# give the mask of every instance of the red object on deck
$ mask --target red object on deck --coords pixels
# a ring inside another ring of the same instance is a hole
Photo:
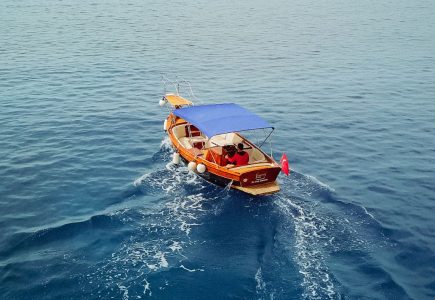
[[[290,172],[290,168],[288,162],[287,155],[284,153],[281,158],[280,160],[281,166],[281,171],[288,176]]]
[[[228,158],[228,163],[233,164],[237,166],[242,166],[247,165],[249,161],[249,157],[248,153],[243,151],[243,153],[242,154],[238,152],[232,157],[230,158]]]

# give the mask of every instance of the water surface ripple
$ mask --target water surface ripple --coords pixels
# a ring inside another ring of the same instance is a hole
[[[22,1],[3,0],[0,4],[0,280],[0,299],[435,299],[435,138],[435,29],[433,1],[260,1],[102,1]],[[273,196],[253,198],[234,191],[218,188],[171,164],[171,149],[161,127],[166,111],[157,106],[161,93],[160,73],[190,79],[197,96],[205,103],[236,102],[263,116],[277,128],[273,136],[276,159],[286,151],[294,171],[289,178],[279,177],[283,191]]]

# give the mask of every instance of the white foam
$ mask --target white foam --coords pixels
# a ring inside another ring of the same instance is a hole
[[[147,295],[147,293],[148,291],[148,295],[151,296],[152,296],[152,293],[150,284],[145,277],[144,282],[144,289],[143,294],[146,295]]]
[[[314,176],[310,175],[303,175],[307,178],[314,183],[324,188],[325,189],[329,190],[333,192],[335,192],[335,189],[334,189],[328,185],[329,184],[324,183],[318,179]]]
[[[306,210],[300,205],[287,198],[279,197],[276,203],[283,213],[292,218],[295,230],[296,263],[299,265],[299,272],[302,276],[302,286],[304,289],[303,298],[314,299],[321,299],[326,297],[330,299],[335,299],[337,295],[335,288],[328,269],[324,262],[323,255],[319,248],[322,244],[327,226],[321,218],[317,217],[314,212]]]
[[[178,252],[182,250],[182,248],[179,242],[175,241],[173,241],[172,245],[168,247],[172,250],[172,252],[178,251],[176,252]]]
[[[266,285],[264,281],[262,275],[262,273],[261,266],[257,271],[255,275],[255,279],[257,284],[256,285],[256,290],[257,294],[258,294],[264,291],[266,287]]]
[[[173,219],[178,221],[179,225],[179,229],[184,232],[187,236],[189,235],[193,226],[199,226],[203,224],[196,222],[198,218],[198,214],[205,212],[202,206],[206,198],[201,194],[195,194],[184,197],[177,197],[171,202],[166,205],[169,210],[169,212]]]
[[[142,184],[142,183],[151,175],[147,173],[145,174],[144,174],[140,177],[135,180],[134,182],[134,186],[136,186],[136,187]]]
[[[160,267],[167,268],[169,265],[165,257],[165,253],[160,251],[156,253],[154,257],[158,259],[159,261],[159,265]]]
[[[176,165],[171,162],[169,162],[165,165],[165,169],[157,171],[151,173],[147,173],[138,178],[132,183],[137,187],[142,185],[149,189],[157,188],[163,190],[167,194],[177,194],[181,186],[186,185],[196,185],[200,184],[200,182],[197,175],[193,173],[188,173],[186,166],[180,166]]]
[[[161,142],[160,149],[164,150],[168,150],[169,151],[173,150],[172,143],[168,136],[166,136]]]
[[[123,300],[127,300],[129,299],[128,292],[128,288],[124,286],[120,285],[118,285],[119,288],[123,294],[122,298]]]
[[[366,214],[372,218],[373,220],[377,221],[373,215],[369,212],[368,211],[365,207],[361,205],[361,206]]]
[[[187,268],[183,265],[180,265],[180,268],[185,270],[189,272],[195,272],[199,271],[202,272],[205,270],[203,269],[191,269]]]
[[[149,269],[149,270],[154,271],[158,270],[159,269],[157,265],[155,264],[151,264],[145,263],[146,265]]]

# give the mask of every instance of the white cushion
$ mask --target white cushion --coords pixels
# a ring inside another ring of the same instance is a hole
[[[192,149],[192,145],[190,143],[189,138],[185,137],[181,137],[180,139],[179,137],[179,140],[182,145],[185,149]]]

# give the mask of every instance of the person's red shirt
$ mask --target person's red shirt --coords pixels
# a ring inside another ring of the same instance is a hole
[[[247,152],[243,151],[241,152],[237,152],[231,159],[232,163],[237,166],[243,166],[248,164],[249,160],[249,155]]]

